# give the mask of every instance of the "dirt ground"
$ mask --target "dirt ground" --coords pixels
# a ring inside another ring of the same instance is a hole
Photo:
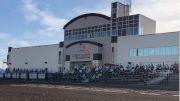
[[[139,92],[135,91],[133,92],[130,90],[120,90],[93,88],[88,88],[74,87],[58,86],[38,85],[0,85],[0,101],[178,101],[179,97],[177,92],[169,92],[165,93],[161,92],[151,93],[153,92],[147,93]]]

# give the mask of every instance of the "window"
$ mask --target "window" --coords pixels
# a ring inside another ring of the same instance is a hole
[[[160,47],[161,51],[160,55],[165,55],[165,47],[161,47],[161,49]]]
[[[149,48],[148,52],[149,50],[149,56],[154,56],[155,52],[155,49],[153,48]]]
[[[116,30],[113,30],[112,32],[112,36],[116,36],[117,34]]]
[[[115,8],[113,8],[112,11],[113,14],[116,13],[117,9]]]
[[[121,26],[122,26],[122,22],[118,22],[118,25]]]
[[[75,40],[75,35],[72,35],[72,36],[71,40]]]
[[[98,32],[95,32],[94,37],[97,38],[98,36]]]
[[[126,36],[127,34],[127,29],[123,29],[122,32],[122,36]]]
[[[102,37],[106,37],[106,31],[104,31]]]
[[[132,35],[138,35],[138,27],[135,27],[134,30],[134,34]]]
[[[133,16],[129,16],[129,20],[133,20]]]
[[[111,30],[116,30],[116,26],[111,28],[113,29]]]
[[[65,36],[64,40],[67,41],[67,36]]]
[[[138,23],[134,23],[134,27],[138,27]]]
[[[97,35],[97,37],[100,37],[101,32],[98,32]]]
[[[172,55],[178,55],[178,47],[177,46],[173,46],[171,47],[172,51]]]
[[[75,40],[78,40],[78,35],[76,34],[75,36]]]
[[[172,51],[171,53],[171,47],[165,47],[165,55],[171,55]]]
[[[107,31],[107,36],[110,36],[111,33],[109,32],[111,31]]]
[[[100,37],[103,37],[103,32],[100,32]]]
[[[82,39],[81,38],[81,35],[79,33],[78,35],[78,40]]]
[[[66,61],[70,61],[70,55],[66,55]]]
[[[94,38],[94,33],[91,33],[90,36],[90,38]]]
[[[133,27],[129,27],[128,30],[128,35],[133,35]]]
[[[112,18],[116,18],[116,13],[114,14],[112,14]]]
[[[137,56],[137,49],[130,49],[129,54],[130,58],[131,57]]]
[[[93,26],[84,28],[75,29],[63,32],[65,33],[64,40],[66,41],[79,40],[83,40],[92,38],[103,37],[110,36],[112,35],[111,31],[111,27],[110,24],[106,24],[106,25]],[[113,23],[114,25],[114,29],[115,27],[113,35],[116,36],[117,36],[116,27],[116,23],[117,22]]]
[[[61,64],[61,55],[62,55],[61,51],[59,51],[59,64]]]
[[[148,48],[141,48],[134,50],[136,49],[130,49],[130,51],[129,55],[132,56],[165,56],[178,55],[178,47],[176,46],[171,46],[167,47],[162,47]],[[137,55],[137,51],[138,49],[138,53]]]
[[[138,55],[140,56],[144,56],[144,52],[143,48],[142,48],[138,50]]]
[[[85,39],[86,35],[86,33],[82,33],[81,36],[82,39]]]
[[[144,56],[148,56],[149,54],[149,49],[148,48],[144,48]]]
[[[84,39],[87,39],[87,33],[84,34]]]
[[[72,36],[68,35],[68,41],[70,41],[70,37]]]
[[[139,19],[139,15],[134,15],[134,19]]]
[[[156,49],[155,47],[155,56],[161,55],[161,48],[157,47]]]
[[[123,20],[122,17],[119,17],[119,22]]]
[[[79,39],[80,38],[79,40],[82,40],[83,36],[83,34],[78,34],[80,35]]]
[[[122,30],[118,30],[118,36],[121,36],[122,34]]]

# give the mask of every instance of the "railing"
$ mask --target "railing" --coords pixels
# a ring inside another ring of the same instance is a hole
[[[7,72],[9,73],[5,73],[1,75],[0,76],[0,80],[10,80],[23,81],[21,80],[30,81],[39,81],[62,82],[96,82],[111,82],[116,81],[125,82],[129,82],[131,81],[135,83],[138,82],[145,84],[147,84],[147,82],[155,78],[160,76],[159,72],[154,74],[141,72],[142,73],[136,74],[126,73],[122,74],[104,73],[91,73],[87,74],[83,73],[82,74],[74,73],[65,73],[67,74],[61,73],[13,73]]]
[[[71,73],[48,73],[47,69],[39,71],[18,70],[14,70],[12,71],[8,70],[7,69],[5,73],[1,73],[0,76],[0,80],[9,80],[23,81],[21,80],[28,81],[33,81],[60,82],[112,82],[116,81],[123,82],[128,82],[126,83],[133,81],[131,82],[137,83],[137,82],[145,84],[151,84],[159,82],[165,79],[169,76],[174,73],[177,74],[179,73],[179,69],[177,68],[164,68],[148,69],[144,67],[139,67],[137,70],[136,68],[129,70],[125,70],[120,67],[116,67],[114,68],[110,67],[108,68],[100,68],[99,70],[96,68],[88,68],[80,70],[78,70],[78,69]]]

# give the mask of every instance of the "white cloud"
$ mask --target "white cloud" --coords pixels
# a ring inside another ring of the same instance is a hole
[[[57,17],[54,15],[50,13],[43,12],[41,15],[42,19],[40,20],[41,24],[46,26],[47,28],[52,30],[53,29],[59,29],[63,27],[66,23],[67,21],[68,20]]]
[[[37,4],[35,0],[22,0],[22,7],[21,5],[24,15],[25,19],[30,23],[32,22],[41,26],[37,27],[37,30],[34,31],[28,30],[25,32],[24,33],[24,38],[28,40],[33,40],[35,41],[31,41],[32,46],[33,45],[48,44],[53,44],[57,43],[62,40],[63,40],[63,29],[62,29],[64,25],[69,21],[65,19],[57,16],[51,11],[50,10],[50,9],[46,7],[40,8],[40,5]]]
[[[37,24],[39,24],[45,28],[43,29],[41,29],[38,31],[36,32],[41,32],[43,30],[44,34],[45,35],[49,35],[49,33],[54,34],[56,35],[57,33],[56,32],[61,30],[63,26],[67,23],[68,19],[67,21],[66,19],[55,16],[52,12],[45,10],[40,9],[37,5],[33,0],[25,0],[27,1],[23,1],[23,9],[25,16],[26,20],[29,22],[35,21],[39,23]],[[47,30],[47,34],[46,32]]]
[[[34,4],[33,4],[32,0],[22,0],[23,3],[23,5],[24,3],[23,8],[25,15],[27,21],[35,21],[39,19],[39,17],[38,13],[40,12],[36,5]]]
[[[35,0],[22,0],[22,6],[21,6],[24,13],[24,16],[25,18],[28,22],[29,23],[33,22],[40,25],[41,26],[36,28],[38,29],[34,31],[28,30],[27,31],[22,34],[24,34],[24,38],[30,41],[31,43],[31,45],[38,45],[51,44],[55,44],[62,40],[63,40],[63,27],[67,21],[66,19],[56,16],[50,9],[46,8],[40,8],[39,5],[36,4]],[[24,44],[26,44],[25,42]]]
[[[4,33],[0,32],[0,42],[1,42],[0,46],[5,47],[12,46],[16,46],[20,47],[24,46],[28,46],[31,44],[29,42],[24,40],[20,38],[18,38],[15,36],[13,36],[13,34]]]
[[[177,31],[180,27],[180,17],[179,13],[180,9],[180,4],[179,0],[148,0],[144,1],[140,0],[137,0],[133,2],[132,7],[132,13],[135,14],[140,13],[155,20],[156,20],[157,24],[157,32],[162,32]]]
[[[77,15],[77,16],[82,14],[89,13],[99,13],[104,14],[110,16],[110,10],[111,12],[110,8],[104,7],[96,7],[92,9],[88,8],[90,9],[86,8],[77,7],[73,9],[72,8],[72,13],[71,13],[67,15],[72,16]]]
[[[100,3],[98,3],[93,6],[94,7],[89,8],[81,7],[82,6],[74,7],[71,12],[70,10],[67,14],[68,17],[75,17],[82,14],[89,13],[99,13],[104,14],[108,16],[112,15],[111,14],[111,6],[110,8],[111,4],[112,1],[108,0],[104,0]],[[106,2],[103,2],[104,1]]]

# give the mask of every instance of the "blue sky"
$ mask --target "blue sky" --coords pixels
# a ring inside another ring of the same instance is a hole
[[[7,48],[10,46],[15,47],[19,47],[39,45],[50,44],[55,44],[59,42],[59,41],[63,41],[63,28],[62,30],[63,25],[67,23],[71,19],[81,14],[93,12],[97,13],[101,13],[110,16],[110,10],[111,2],[116,1],[124,1],[122,0],[1,0],[0,3],[0,44],[0,66],[1,68],[3,59],[6,59],[7,52]],[[180,4],[179,0],[132,0],[132,9],[131,14],[137,14],[139,13],[149,17],[157,21],[157,33],[164,32],[175,31],[179,30],[180,26],[179,12],[180,10]]]

